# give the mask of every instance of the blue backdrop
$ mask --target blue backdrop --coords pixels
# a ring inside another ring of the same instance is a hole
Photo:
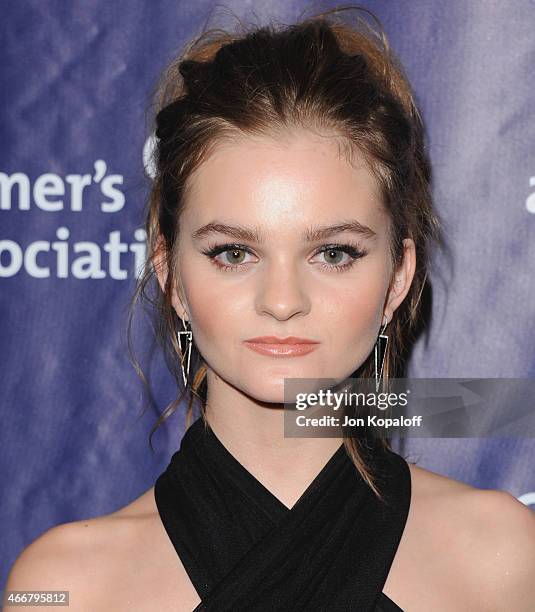
[[[143,149],[149,135],[150,96],[161,70],[191,36],[200,30],[214,3],[207,1],[78,1],[28,0],[24,3],[4,2],[0,24],[2,124],[0,158],[0,393],[2,428],[0,472],[2,478],[0,579],[3,586],[8,569],[22,549],[52,525],[112,512],[150,488],[178,446],[184,427],[183,414],[176,414],[154,435],[155,454],[146,440],[157,413],[140,414],[142,387],[128,358],[125,333],[127,307],[144,254],[142,211],[150,180],[144,171]],[[432,275],[431,323],[414,348],[408,374],[417,377],[533,377],[535,336],[535,180],[533,74],[535,55],[535,2],[524,0],[507,3],[494,0],[452,1],[402,0],[364,2],[380,19],[413,84],[427,128],[434,173],[436,206],[445,222],[453,259],[438,255]],[[527,504],[535,504],[534,439],[420,439],[404,439],[401,452],[424,467],[480,487],[506,489]],[[228,0],[225,5],[244,20],[292,22],[309,3],[274,0],[255,4]],[[161,408],[175,396],[175,387],[157,352],[150,366],[155,400]],[[149,326],[140,318],[133,331],[140,350],[149,343]],[[335,3],[316,3],[325,10]]]

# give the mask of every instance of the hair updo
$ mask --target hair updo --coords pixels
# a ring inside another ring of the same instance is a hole
[[[187,199],[188,179],[221,140],[238,135],[270,135],[294,127],[337,137],[350,161],[352,152],[360,152],[376,180],[389,218],[390,256],[395,270],[403,256],[403,238],[413,238],[416,248],[416,268],[410,291],[391,318],[383,378],[399,376],[420,317],[422,292],[427,278],[431,240],[439,240],[440,224],[432,204],[430,167],[425,151],[424,128],[408,82],[375,16],[360,6],[327,11],[285,27],[266,26],[230,33],[219,29],[202,32],[167,68],[156,91],[156,121],[155,174],[146,211],[147,259],[131,305],[141,296],[154,307],[156,334],[178,386],[182,386],[181,355],[176,333],[183,327],[172,305],[172,293],[177,273],[176,264],[180,218]],[[199,400],[203,419],[206,394],[206,365],[193,345],[189,384],[159,417],[150,434],[188,397],[187,425],[191,418],[194,400]],[[358,439],[344,438],[345,447],[362,476],[379,496],[371,469],[359,451]],[[144,289],[155,276],[152,257],[162,252],[169,273],[163,293],[155,281],[155,296],[152,300]],[[351,9],[370,15],[376,20],[377,30],[359,16],[352,24],[341,19]],[[374,377],[373,351],[353,376]],[[137,373],[147,382],[136,360]],[[388,447],[388,439],[380,442]]]

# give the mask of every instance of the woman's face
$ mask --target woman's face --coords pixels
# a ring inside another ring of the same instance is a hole
[[[208,367],[208,385],[213,374],[223,381],[262,402],[284,402],[284,378],[344,378],[352,374],[372,352],[385,313],[389,319],[408,291],[414,270],[414,244],[407,239],[404,263],[394,277],[389,255],[388,218],[382,208],[375,180],[362,161],[354,158],[352,165],[340,154],[336,140],[300,131],[283,139],[249,138],[221,144],[191,177],[190,190],[181,220],[178,262],[182,300],[175,297],[176,312],[190,321],[196,344]],[[316,341],[315,350],[300,356],[265,355],[250,349],[245,340],[263,336],[296,337]]]

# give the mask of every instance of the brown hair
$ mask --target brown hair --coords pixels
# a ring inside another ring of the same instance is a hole
[[[178,386],[182,386],[181,355],[176,333],[183,327],[172,305],[180,217],[191,175],[221,139],[238,134],[272,134],[276,130],[295,126],[331,134],[346,145],[347,152],[361,151],[380,188],[384,205],[390,216],[390,254],[395,270],[403,257],[403,238],[412,237],[416,246],[416,270],[409,292],[389,323],[389,340],[384,364],[383,379],[399,375],[404,353],[413,338],[420,311],[421,294],[427,277],[430,241],[439,238],[440,223],[433,209],[430,188],[430,167],[425,153],[424,128],[406,77],[376,17],[360,6],[347,6],[314,15],[290,26],[276,27],[272,25],[231,33],[214,28],[202,33],[166,68],[156,92],[156,124],[155,175],[146,212],[147,260],[131,303],[142,297],[156,309],[156,334]],[[150,434],[177,409],[183,398],[189,394],[186,425],[190,422],[195,398],[199,400],[203,420],[206,395],[206,366],[197,352],[192,363],[196,364],[187,386],[159,417]],[[380,498],[371,466],[367,464],[355,438],[344,438],[345,448],[361,475]],[[153,264],[157,253],[162,253],[168,273],[164,292],[155,282],[156,296],[152,301],[144,289],[155,276]],[[342,19],[351,8],[369,15],[376,21],[377,30],[359,15],[353,24]],[[359,377],[370,378],[374,376],[373,352],[357,371]],[[137,373],[147,382],[136,361]],[[380,443],[389,448],[388,439]]]

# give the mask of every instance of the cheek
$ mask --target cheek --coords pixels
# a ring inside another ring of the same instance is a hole
[[[230,345],[240,334],[240,324],[244,319],[245,303],[234,285],[207,281],[202,283],[197,282],[199,277],[194,270],[184,271],[182,276],[184,291],[191,317],[191,326],[197,347],[206,362],[210,363],[216,352],[228,352]]]
[[[376,332],[381,323],[384,302],[386,297],[387,279],[385,270],[376,269],[373,274],[367,271],[353,278],[351,282],[337,290],[334,299],[323,300],[325,316],[331,323],[331,333],[339,348],[349,345],[353,347],[359,347],[364,353],[371,348],[376,340]]]
[[[339,299],[339,310],[338,314],[345,322],[351,326],[350,329],[373,327],[378,317],[378,313],[381,309],[383,298],[383,290],[382,286],[367,284],[359,284],[358,290],[354,290],[341,295]]]

